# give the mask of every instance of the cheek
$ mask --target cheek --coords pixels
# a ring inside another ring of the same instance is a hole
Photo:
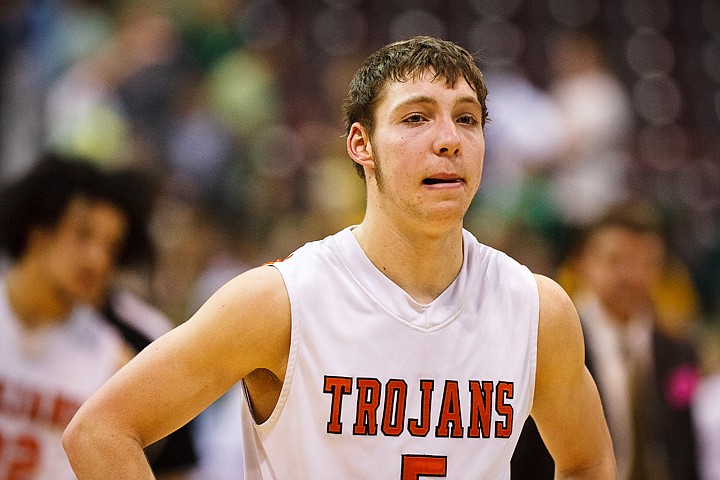
[[[477,171],[478,179],[482,178],[482,173],[484,165],[484,142],[479,147],[480,153],[476,156],[478,157],[474,157],[473,164],[473,171]]]
[[[63,245],[63,246],[58,245],[56,249],[48,252],[48,270],[50,275],[63,282],[71,281],[81,262],[79,252],[69,250],[67,246]]]
[[[58,246],[58,254],[66,259],[72,259],[65,263],[77,264],[81,264],[84,260],[86,256],[86,246],[82,241],[82,240],[76,237],[66,237]]]
[[[48,239],[41,247],[48,265],[52,268],[57,268],[58,265],[63,265],[66,258],[77,258],[78,250],[75,245],[67,235],[63,234],[59,234]]]
[[[417,142],[408,141],[392,150],[392,154],[388,163],[392,164],[392,169],[394,175],[403,179],[413,179],[422,175],[422,170],[428,166],[425,162],[427,155],[424,150],[416,145]]]

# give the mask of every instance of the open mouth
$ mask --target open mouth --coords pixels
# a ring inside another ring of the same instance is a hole
[[[426,178],[421,182],[425,185],[449,184],[454,184],[463,182],[461,178],[444,179],[438,178]]]

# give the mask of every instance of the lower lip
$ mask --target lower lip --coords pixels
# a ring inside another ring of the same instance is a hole
[[[453,182],[443,182],[431,184],[423,183],[424,187],[434,190],[445,190],[459,188],[463,186],[465,182],[459,181]]]

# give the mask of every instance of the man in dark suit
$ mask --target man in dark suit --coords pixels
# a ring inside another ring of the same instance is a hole
[[[574,299],[579,311],[585,336],[586,362],[597,383],[614,446],[619,480],[654,479],[690,480],[697,478],[695,445],[690,408],[694,386],[698,378],[695,353],[690,344],[666,334],[657,325],[652,293],[660,279],[666,256],[660,218],[651,207],[642,203],[630,203],[617,206],[588,230],[576,259],[581,286]],[[519,480],[553,479],[553,463],[531,418],[526,425],[512,463],[512,477]]]

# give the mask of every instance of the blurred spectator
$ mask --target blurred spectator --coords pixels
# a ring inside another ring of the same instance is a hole
[[[556,163],[561,156],[565,145],[566,132],[563,113],[548,94],[528,80],[517,66],[488,68],[486,75],[488,87],[488,107],[491,117],[486,133],[488,138],[483,176],[484,185],[483,200],[488,203],[490,209],[506,219],[524,216],[522,203],[535,178]]]
[[[137,2],[127,2],[117,16],[117,29],[104,41],[71,64],[48,88],[45,117],[47,142],[52,148],[84,155],[105,162],[124,163],[141,161],[145,163],[161,165],[168,136],[168,121],[180,81],[182,47],[176,26],[163,10]]]
[[[555,165],[563,152],[566,135],[563,116],[548,93],[532,83],[518,65],[502,63],[487,69],[489,123],[486,127],[486,148],[482,187],[466,219],[466,228],[475,234],[481,241],[507,252],[537,273],[552,275],[556,263],[553,232],[557,232],[558,214],[549,198],[548,173]]]
[[[45,143],[45,113],[44,105],[48,87],[69,67],[94,52],[107,41],[112,32],[112,16],[101,0],[41,0],[35,1],[11,0],[0,3],[0,51],[0,114],[0,178],[12,178],[33,165]]]
[[[579,257],[579,268],[586,288],[577,295],[577,302],[587,337],[588,361],[593,364],[615,445],[620,473],[635,472],[644,467],[647,478],[667,478],[676,479],[695,478],[695,457],[690,408],[698,372],[694,350],[688,345],[670,337],[659,328],[652,294],[662,278],[663,267],[669,256],[664,245],[661,220],[648,205],[623,203],[616,207],[590,231]],[[640,399],[633,399],[633,382],[640,376]]]
[[[208,199],[219,198],[224,179],[232,162],[238,163],[237,139],[233,136],[229,125],[221,123],[216,111],[212,107],[206,77],[200,74],[186,75],[181,89],[184,93],[183,97],[175,100],[172,115],[169,120],[167,150],[167,162],[171,177],[177,177],[177,181],[194,184],[198,190],[198,194]]]
[[[549,93],[561,112],[566,133],[566,145],[553,176],[552,196],[563,220],[572,225],[585,225],[599,218],[607,208],[627,195],[628,143],[631,136],[632,110],[627,92],[617,76],[609,67],[600,37],[583,31],[564,30],[550,38],[548,52],[551,77],[549,87]]]
[[[695,444],[691,411],[695,385],[700,377],[695,350],[690,344],[667,335],[658,325],[653,293],[661,279],[664,265],[668,257],[662,231],[660,218],[652,207],[642,202],[623,202],[610,210],[589,228],[577,258],[579,284],[574,298],[581,318],[586,339],[586,362],[598,385],[615,450],[619,479],[667,479],[677,480],[697,478]],[[530,422],[523,434],[514,462],[516,478],[552,478],[552,464],[542,449],[535,427]]]

